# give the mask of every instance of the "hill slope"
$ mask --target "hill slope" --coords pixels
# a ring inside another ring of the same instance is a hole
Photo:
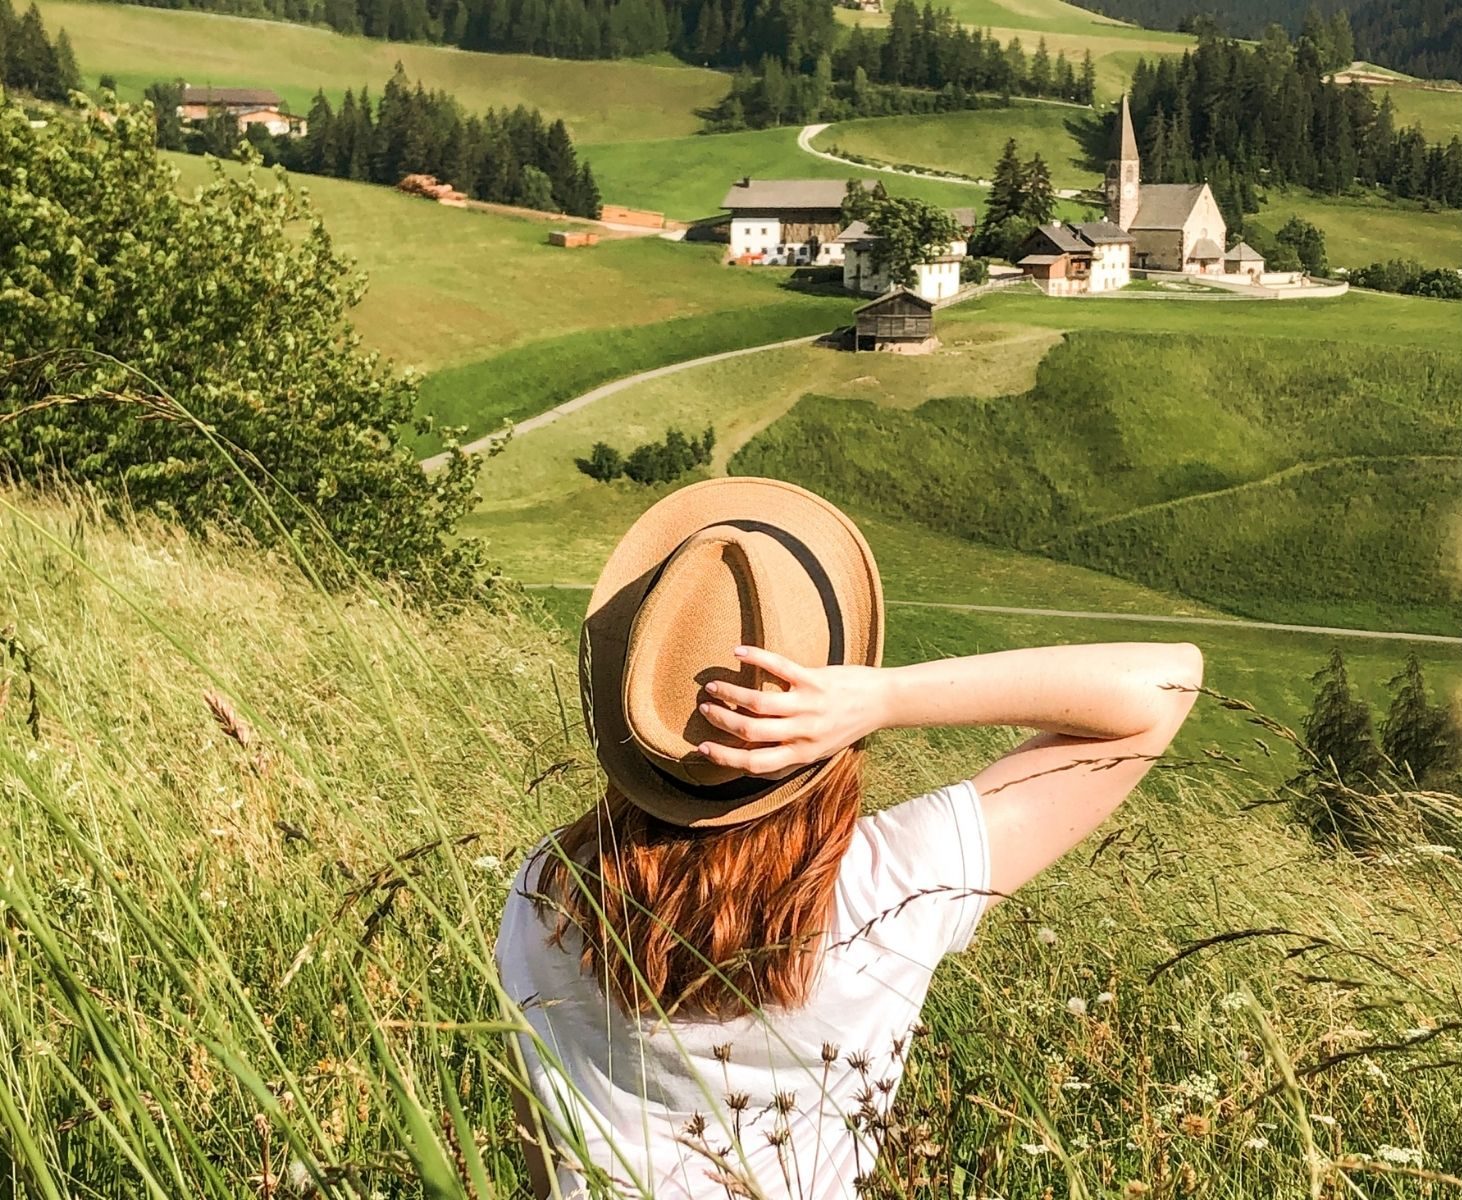
[[[547,828],[591,803],[597,788],[572,697],[572,646],[515,607],[434,619],[384,598],[317,596],[281,561],[191,543],[157,526],[112,530],[80,511],[0,497],[0,602],[29,655],[5,662],[0,757],[8,783],[0,894],[6,904],[4,1026],[23,1050],[0,1059],[0,1122],[13,1148],[8,1166],[38,1194],[133,1194],[142,1170],[162,1179],[154,1194],[218,1198],[254,1193],[260,1166],[276,1181],[339,1178],[446,1198],[523,1193],[521,1162],[499,1075],[505,1065],[491,956],[495,917],[519,855]],[[1104,1177],[1144,1179],[1171,1169],[1174,1146],[1216,1199],[1295,1192],[1309,1143],[1291,1121],[1295,1104],[1314,1105],[1338,1154],[1402,1147],[1430,1167],[1462,1155],[1462,1091],[1454,1071],[1405,1069],[1457,1057],[1454,1034],[1303,1077],[1294,1097],[1263,1095],[1281,1079],[1280,1055],[1305,1071],[1333,1045],[1363,1046],[1456,1018],[1458,878],[1435,860],[1365,869],[1319,854],[1269,809],[1239,811],[1263,791],[1213,765],[1157,771],[1096,841],[987,919],[975,947],[939,972],[901,1104],[940,1144],[931,1171],[981,1161],[985,1188],[1008,1195],[1063,1186],[1068,1168],[1096,1195]],[[879,738],[869,790],[878,804],[969,774],[1009,742],[1005,732]],[[1203,937],[1262,927],[1296,930],[1296,937],[1238,939],[1147,979],[1168,957]],[[1282,952],[1306,938],[1328,947],[1324,968]],[[990,1108],[940,1103],[949,1088],[980,1096]],[[1049,1141],[1068,1158],[1022,1152]],[[1314,976],[1346,976],[1343,991]],[[27,725],[32,679],[39,710]]]

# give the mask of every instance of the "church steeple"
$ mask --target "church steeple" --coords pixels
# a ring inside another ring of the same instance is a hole
[[[1135,221],[1140,207],[1140,161],[1128,98],[1124,93],[1122,97],[1117,130],[1113,148],[1114,158],[1107,163],[1106,178],[1107,220],[1128,231]]]

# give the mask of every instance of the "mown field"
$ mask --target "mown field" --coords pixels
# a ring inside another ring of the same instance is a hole
[[[798,149],[799,127],[588,146],[583,153],[592,163],[603,194],[623,203],[664,212],[676,219],[695,219],[716,214],[729,187],[740,177],[767,178],[845,179],[855,175],[881,178],[892,193],[915,196],[947,207],[983,205],[987,189],[966,184],[897,176],[820,159]]]
[[[272,21],[79,0],[39,0],[47,29],[66,27],[87,85],[94,88],[100,73],[115,75],[124,99],[138,99],[148,83],[182,77],[190,83],[270,88],[282,94],[295,112],[303,113],[319,88],[337,101],[347,88],[369,87],[376,96],[400,60],[411,78],[452,93],[469,111],[522,104],[541,108],[549,118],[563,117],[576,141],[652,139],[685,135],[701,127],[695,110],[716,104],[728,89],[724,75],[685,66],[623,61],[574,62],[521,55],[480,54],[444,47],[349,37],[324,29]]]
[[[1462,136],[1462,86],[1442,89],[1432,87],[1398,84],[1384,90],[1390,96],[1397,113],[1398,125],[1420,124],[1430,140],[1444,142],[1455,136]],[[1378,101],[1383,93],[1377,89],[1374,93]]]
[[[318,596],[282,558],[196,544],[153,525],[111,530],[78,509],[0,499],[0,602],[30,658],[7,658],[0,735],[7,801],[0,850],[0,1009],[12,1049],[0,1062],[6,1185],[22,1194],[233,1198],[257,1193],[460,1197],[528,1195],[505,1091],[503,1033],[524,1024],[499,997],[491,956],[496,917],[515,862],[540,834],[591,804],[598,788],[573,697],[573,643],[508,596],[495,611],[434,618],[389,596]],[[1285,765],[1286,747],[1217,705],[1203,699],[1170,758],[1090,843],[988,917],[973,948],[940,969],[901,1098],[903,1120],[927,1125],[933,1172],[995,1195],[1144,1193],[1193,1185],[1218,1200],[1311,1195],[1311,1185],[1398,1197],[1444,1194],[1396,1167],[1445,1172],[1462,1154],[1462,1094],[1447,1061],[1457,1058],[1459,880],[1450,858],[1407,856],[1366,864],[1318,849],[1286,819],[1267,779]],[[875,742],[867,794],[875,807],[970,774],[1013,741],[1012,730],[884,735]],[[1127,626],[1057,628],[895,609],[889,659],[1069,636],[1125,637]],[[1208,645],[1210,682],[1234,683],[1235,657],[1292,686],[1320,657],[1269,639]],[[1355,654],[1355,676],[1373,694],[1401,653]],[[1201,939],[1266,929],[1293,933],[1243,937],[1163,966]],[[930,1200],[939,1192],[892,1174],[888,1194]],[[1176,633],[1134,624],[1132,637]]]
[[[1272,230],[1282,225],[1291,215],[1298,215],[1317,225],[1325,233],[1328,258],[1333,265],[1354,266],[1397,257],[1412,257],[1430,265],[1462,266],[1462,221],[1456,211],[1438,210],[1429,212],[1379,199],[1370,202],[1308,196],[1297,192],[1270,192],[1256,219]]]
[[[1098,118],[1089,110],[1073,106],[1014,102],[1010,108],[993,107],[956,113],[854,120],[832,124],[812,141],[816,148],[860,155],[883,162],[959,172],[988,180],[1008,138],[1015,138],[1024,159],[1039,152],[1050,167],[1053,182],[1057,188],[1097,187],[1100,183],[1110,140],[1103,134]]]

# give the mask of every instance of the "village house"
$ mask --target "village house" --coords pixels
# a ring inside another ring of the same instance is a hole
[[[863,294],[882,295],[890,290],[892,281],[885,265],[881,267],[875,263],[875,253],[879,237],[870,233],[865,222],[859,220],[851,223],[838,236],[837,241],[844,247],[843,266],[843,283],[847,290]],[[922,299],[934,303],[952,296],[960,290],[960,268],[967,254],[967,243],[963,240],[955,240],[941,253],[931,256],[927,262],[913,264],[915,281],[910,290]]]
[[[1035,228],[1022,244],[1016,265],[1026,271],[1043,291],[1051,295],[1071,295],[1103,292],[1125,287],[1130,281],[1131,253],[1134,237],[1109,221],[1095,221],[1078,224],[1053,223]]]
[[[1141,166],[1128,98],[1122,99],[1113,161],[1109,162],[1106,174],[1107,220],[1132,236],[1131,265],[1139,269],[1206,274],[1225,274],[1224,247],[1228,229],[1209,184],[1144,184],[1141,179]]]
[[[838,180],[754,180],[747,177],[732,185],[721,205],[730,212],[729,244],[731,257],[738,262],[772,265],[835,265],[843,263],[845,244],[839,241],[846,184]],[[878,186],[874,180],[863,180],[863,186],[871,190]]]
[[[185,124],[199,124],[220,110],[233,117],[242,133],[254,125],[260,125],[273,135],[302,136],[307,130],[307,121],[283,111],[283,99],[272,90],[184,85],[177,115]]]

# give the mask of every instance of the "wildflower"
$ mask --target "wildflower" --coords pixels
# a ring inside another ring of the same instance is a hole
[[[821,1060],[825,1066],[830,1066],[837,1061],[840,1053],[840,1049],[835,1043],[823,1042],[821,1048]]]
[[[472,864],[475,869],[491,874],[497,873],[502,867],[501,859],[496,856],[488,854],[474,859]]]
[[[1328,1127],[1333,1127],[1337,1124],[1336,1120],[1332,1116],[1320,1114],[1313,1113],[1309,1114],[1311,1122],[1322,1124]]]
[[[717,1061],[724,1064],[729,1062],[731,1058],[732,1045],[729,1043],[724,1043],[713,1046],[713,1055]]]
[[[697,1112],[686,1123],[683,1130],[690,1138],[700,1138],[705,1131],[707,1124],[705,1116]]]
[[[1267,1148],[1270,1144],[1268,1138],[1262,1135],[1254,1135],[1245,1140],[1243,1144],[1244,1148],[1254,1150],[1261,1150]]]
[[[1056,932],[1048,926],[1042,926],[1036,931],[1036,939],[1045,945],[1054,945],[1058,939]]]
[[[1066,1004],[1067,1011],[1074,1016],[1083,1017],[1087,1015],[1087,1002],[1081,997],[1074,996],[1069,998]]]
[[[1039,1157],[1050,1153],[1050,1147],[1043,1143],[1022,1143],[1020,1148],[1026,1153],[1033,1157]]]
[[[1232,1011],[1244,1008],[1248,1002],[1247,997],[1242,993],[1237,991],[1228,993],[1221,997],[1219,1003],[1224,1010]]]
[[[1091,1086],[1089,1082],[1083,1081],[1073,1075],[1064,1081],[1061,1086],[1063,1090],[1070,1091],[1081,1091],[1088,1090]]]
[[[1108,1004],[1114,1002],[1115,998],[1114,992],[1104,991],[1095,996],[1095,1002],[1101,1004]]]
[[[773,1103],[779,1115],[785,1115],[795,1109],[795,1092],[778,1092],[774,1095]]]
[[[295,1159],[289,1163],[287,1171],[287,1182],[290,1189],[299,1194],[306,1194],[315,1190],[315,1182],[308,1167],[301,1160]]]
[[[1422,1168],[1424,1160],[1422,1151],[1418,1149],[1400,1147],[1384,1144],[1379,1147],[1377,1152],[1379,1157],[1386,1162],[1394,1165],[1417,1168]]]
[[[1209,1119],[1201,1114],[1193,1113],[1188,1113],[1181,1119],[1179,1126],[1182,1132],[1187,1136],[1196,1138],[1205,1136],[1209,1133],[1211,1126]]]
[[[750,1104],[750,1098],[748,1093],[731,1093],[725,1096],[724,1100],[728,1108],[734,1112],[740,1112],[745,1110]]]

